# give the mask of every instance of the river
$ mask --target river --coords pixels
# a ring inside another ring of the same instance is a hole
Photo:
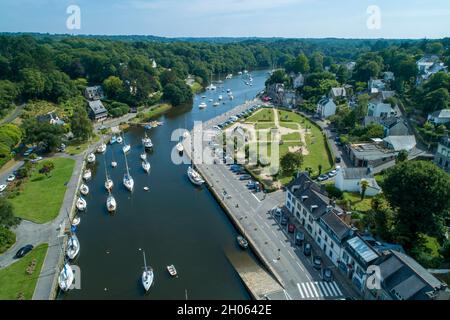
[[[143,148],[141,142],[144,128],[132,128],[125,135],[125,140],[133,146],[128,156],[130,172],[136,182],[133,194],[126,191],[122,184],[125,162],[120,145],[109,145],[105,155],[98,155],[92,179],[89,183],[90,193],[86,198],[88,205],[87,212],[81,214],[81,223],[77,232],[81,247],[80,255],[72,264],[79,265],[81,272],[81,289],[61,295],[60,299],[185,299],[186,290],[189,299],[250,299],[249,294],[227,258],[227,254],[242,254],[236,243],[237,232],[225,213],[205,186],[196,189],[186,177],[187,165],[174,165],[171,161],[171,152],[176,143],[170,140],[171,132],[178,128],[191,129],[194,121],[206,121],[252,98],[263,89],[267,71],[254,71],[253,76],[253,86],[246,85],[240,75],[230,80],[224,80],[223,89],[231,89],[235,97],[233,101],[227,100],[227,94],[219,87],[217,91],[209,91],[195,95],[192,106],[174,108],[158,120],[164,122],[163,126],[147,131],[154,144],[154,152],[147,155],[152,168],[149,176],[142,170],[140,156]],[[105,207],[107,194],[104,188],[105,174],[105,165],[115,184],[113,192],[118,204],[117,212],[113,215],[108,214]],[[142,251],[138,249],[145,250],[148,264],[155,270],[155,283],[146,295],[139,280],[143,269]],[[201,101],[218,96],[223,94],[226,104],[215,107],[209,101],[206,109],[201,110],[197,107]],[[180,278],[172,279],[165,268],[174,263]],[[118,166],[114,169],[109,165],[112,160],[118,161]],[[143,186],[149,186],[149,192],[143,190]]]

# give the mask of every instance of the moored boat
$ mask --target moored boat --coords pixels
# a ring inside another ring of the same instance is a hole
[[[131,148],[132,147],[128,144],[125,144],[122,149],[122,150],[124,154],[129,152]]]
[[[107,210],[110,212],[115,212],[117,207],[117,203],[115,199],[111,193],[109,193],[106,204]]]
[[[90,180],[92,176],[92,173],[90,169],[88,169],[84,171],[83,175],[83,179],[86,180]]]
[[[71,225],[75,227],[79,225],[81,221],[81,218],[79,216],[75,216],[77,217],[74,217],[71,223]]]
[[[195,185],[199,186],[203,184],[205,182],[197,171],[195,171],[190,165],[187,171],[187,172],[187,173],[189,180]]]
[[[151,267],[147,267],[145,255],[145,252],[143,252],[144,260],[144,270],[141,278],[143,286],[146,292],[148,292],[150,288],[153,283],[154,279],[154,275],[153,270]]]
[[[117,143],[121,144],[123,141],[123,139],[120,135],[119,138],[118,136],[116,140],[117,142]]]
[[[58,282],[59,286],[62,291],[66,292],[70,290],[74,280],[74,275],[73,270],[69,264],[65,263],[62,270],[61,271],[58,278]]]
[[[87,203],[85,199],[82,197],[80,197],[77,199],[76,206],[79,211],[85,211],[87,207]]]
[[[83,184],[80,187],[80,193],[85,196],[89,194],[89,187],[87,185]]]
[[[205,102],[201,102],[203,103],[200,103],[198,107],[201,109],[203,109],[207,107],[207,104]]]
[[[181,154],[184,152],[184,147],[182,143],[180,141],[176,146],[177,151]]]
[[[111,167],[115,168],[116,166],[117,168],[117,162],[113,161],[111,163]]]
[[[67,255],[68,259],[72,260],[76,258],[76,257],[79,253],[80,249],[80,244],[78,239],[75,234],[73,234],[68,238]]]
[[[103,143],[99,145],[96,150],[98,154],[99,153],[104,153],[106,151],[107,147],[105,143]]]
[[[151,166],[149,162],[145,160],[145,161],[142,162],[142,166],[143,170],[147,173],[149,173]]]
[[[111,144],[115,144],[117,141],[117,137],[114,135],[113,135],[110,140],[109,143]]]
[[[145,152],[140,155],[141,160],[146,160],[147,159],[147,155]]]
[[[94,163],[96,159],[95,155],[94,153],[90,153],[87,157],[87,162],[90,163]]]
[[[174,265],[171,265],[167,266],[167,269],[169,273],[172,277],[177,277],[177,271]]]
[[[248,247],[248,241],[242,236],[237,236],[237,240],[240,247],[244,249],[247,249]]]
[[[107,178],[105,182],[105,187],[107,191],[112,191],[114,184],[112,179],[108,178]]]

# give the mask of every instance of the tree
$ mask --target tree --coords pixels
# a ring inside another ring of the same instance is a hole
[[[6,80],[0,80],[0,112],[1,112],[5,109],[9,109],[12,105],[14,100],[16,99],[19,94],[19,90],[17,86],[13,82]]]
[[[308,59],[304,53],[303,52],[297,56],[297,58],[291,61],[286,68],[286,70],[291,71],[296,73],[300,73],[304,74],[309,72],[310,68]]]
[[[427,94],[424,99],[424,110],[426,113],[430,113],[437,110],[446,109],[448,106],[450,100],[450,96],[448,90],[443,88],[441,88]]]
[[[113,76],[109,77],[103,81],[103,87],[108,98],[112,99],[116,98],[122,93],[123,89],[123,82],[119,77]]]
[[[82,141],[86,141],[92,136],[93,132],[93,126],[91,121],[88,116],[86,109],[83,105],[77,105],[74,110],[72,117],[70,119],[71,130],[74,136]]]
[[[367,189],[369,186],[369,182],[367,180],[363,179],[360,183],[361,187],[361,200],[364,200]]]
[[[12,205],[3,197],[0,197],[0,226],[3,227],[7,228],[18,225],[20,221],[20,219],[14,216],[13,211]]]
[[[55,167],[54,163],[53,162],[48,160],[42,163],[42,167],[40,168],[39,173],[44,174],[47,176]]]
[[[44,75],[38,70],[30,68],[25,69],[21,70],[20,75],[22,82],[22,91],[25,96],[29,98],[36,98],[41,97],[45,90],[46,86],[46,80]]]
[[[282,169],[284,174],[288,176],[292,176],[296,171],[302,165],[303,161],[303,156],[301,153],[295,152],[297,153],[288,153],[283,156],[280,161],[280,165]]]
[[[398,235],[403,241],[406,246],[410,248],[418,238],[420,233],[439,237],[443,236],[444,220],[447,211],[450,207],[450,177],[442,170],[432,163],[423,161],[414,161],[410,162],[403,162],[386,171],[385,178],[382,184],[383,191],[387,200],[396,212],[396,231]]]
[[[324,69],[324,57],[322,53],[318,52],[314,52],[310,59],[310,63],[309,61],[311,71],[314,72],[322,72]]]
[[[408,158],[408,152],[405,150],[401,150],[398,154],[396,158],[396,163],[398,163],[405,162]]]
[[[53,125],[49,123],[45,122],[38,122],[35,118],[31,118],[24,121],[22,125],[24,130],[25,134],[24,142],[28,144],[38,144],[38,147],[45,152],[50,152],[57,148],[57,147],[61,145],[61,138],[64,131],[64,127],[57,125]]]

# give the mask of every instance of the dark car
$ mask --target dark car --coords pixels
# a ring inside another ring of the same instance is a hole
[[[331,269],[327,268],[324,268],[322,272],[322,276],[323,280],[327,282],[331,282],[333,279],[333,275]]]
[[[248,180],[252,178],[252,176],[248,174],[244,174],[240,176],[239,179],[240,180]]]
[[[272,212],[275,218],[276,217],[280,217],[282,213],[281,209],[279,208],[277,208],[272,211]]]
[[[342,160],[340,157],[336,157],[335,160],[336,163],[341,163],[341,159]]]
[[[287,226],[288,220],[289,220],[287,216],[283,215],[281,219],[281,225],[285,226],[286,224]]]
[[[303,241],[304,241],[305,237],[304,233],[298,230],[297,230],[295,234],[295,244],[298,245],[302,245]]]
[[[289,224],[288,227],[288,232],[290,233],[294,233],[296,228],[294,224]]]
[[[305,243],[303,250],[304,255],[306,256],[310,256],[311,254],[312,249],[310,244],[309,243]]]
[[[34,248],[33,245],[26,245],[17,251],[16,255],[13,257],[16,259],[22,258],[24,256],[28,253]]]
[[[317,256],[315,256],[313,260],[313,267],[318,270],[320,270],[321,269],[322,261],[321,257]]]

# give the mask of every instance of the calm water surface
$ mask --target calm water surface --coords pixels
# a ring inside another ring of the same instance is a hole
[[[131,195],[123,186],[122,181],[125,170],[125,162],[120,145],[109,146],[105,155],[98,155],[92,179],[89,183],[90,193],[87,197],[88,211],[80,215],[82,220],[77,233],[81,246],[81,253],[74,263],[81,268],[81,290],[74,290],[62,296],[63,299],[185,299],[185,289],[189,299],[250,299],[249,295],[237,274],[227,259],[227,254],[242,254],[235,240],[237,232],[225,213],[217,203],[206,187],[196,188],[188,181],[186,174],[187,165],[174,165],[171,161],[171,152],[177,142],[170,141],[172,131],[178,128],[192,129],[193,121],[210,119],[252,98],[263,89],[267,71],[254,71],[253,76],[253,86],[247,86],[240,76],[225,81],[216,92],[206,92],[195,96],[193,106],[177,108],[159,119],[165,124],[148,132],[155,146],[154,152],[147,155],[152,168],[149,176],[142,170],[140,156],[143,149],[141,142],[143,128],[134,128],[126,133],[125,140],[133,146],[128,156],[130,172],[135,181],[135,190]],[[140,280],[143,268],[143,259],[140,247],[146,251],[148,264],[154,268],[155,282],[149,293],[144,295]],[[107,170],[115,183],[113,193],[119,206],[115,215],[108,214],[105,206],[107,194],[104,188],[105,174],[105,162]],[[197,105],[202,101],[217,97],[223,94],[226,104],[214,108],[209,101],[207,109],[199,110]],[[174,279],[169,276],[166,266],[174,263],[180,278]],[[226,92],[221,92],[230,88],[235,96],[233,101],[228,100]],[[111,160],[118,161],[118,166],[114,169],[110,167]],[[144,192],[143,186],[149,186],[150,191]],[[206,95],[208,99],[202,99],[201,95]]]

